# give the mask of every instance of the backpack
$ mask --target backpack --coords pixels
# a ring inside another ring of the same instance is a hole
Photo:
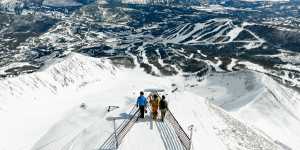
[[[166,100],[161,100],[160,103],[160,109],[166,109],[168,107],[167,104]]]
[[[157,97],[156,99],[152,98],[154,99],[150,100],[151,105],[158,106],[159,104],[159,99]]]

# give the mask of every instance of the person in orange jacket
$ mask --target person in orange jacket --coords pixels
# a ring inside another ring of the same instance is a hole
[[[153,119],[156,120],[158,115],[158,111],[159,103],[160,99],[159,98],[155,93],[154,95],[150,97],[150,101],[149,102],[151,106],[152,116]]]

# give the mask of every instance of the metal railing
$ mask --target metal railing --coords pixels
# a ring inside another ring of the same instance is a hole
[[[179,123],[175,117],[171,112],[168,108],[168,110],[167,113],[165,117],[165,119],[169,121],[169,122],[172,126],[174,129],[177,136],[186,150],[190,150],[191,148],[191,139],[184,130]]]
[[[140,113],[138,109],[134,107],[129,114],[130,117],[124,121],[123,122],[116,130],[104,143],[100,148],[99,150],[105,150],[118,149],[118,147],[125,136],[127,134],[134,124],[138,119],[140,115]],[[175,117],[168,108],[165,118],[171,124],[175,131],[175,132],[181,143],[184,147],[186,150],[190,150],[191,148],[191,139],[184,130],[179,123]]]
[[[140,115],[140,113],[138,109],[135,112],[130,118],[124,126],[120,128],[118,132],[117,133],[117,140],[119,144],[120,144],[123,139],[128,132],[134,124],[138,119]]]
[[[117,128],[113,134],[111,134],[109,138],[103,143],[99,149],[100,150],[106,150],[117,149],[119,145],[120,145],[122,140],[129,131],[134,124],[137,120],[140,114],[139,110],[135,107],[133,107],[129,114],[129,118],[122,122],[122,124]]]

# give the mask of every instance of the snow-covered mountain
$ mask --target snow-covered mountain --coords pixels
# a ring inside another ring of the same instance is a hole
[[[112,122],[107,118],[118,117],[117,125],[121,124],[122,120],[130,115],[129,112],[134,105],[138,92],[146,88],[165,88],[171,111],[187,133],[190,124],[195,124],[193,149],[226,150],[292,150],[299,148],[300,137],[299,110],[300,66],[299,41],[300,33],[299,2],[294,1],[282,3],[248,2],[238,1],[210,1],[214,5],[194,5],[196,1],[111,1],[55,0],[13,1],[1,0],[0,5],[0,115],[1,121],[0,127],[0,149],[19,150],[17,149],[48,150],[64,149],[83,150],[100,149],[113,130]],[[158,122],[138,121],[122,141],[119,149],[182,149],[170,124]],[[121,107],[113,112],[106,111],[108,105],[117,105]],[[85,110],[80,107],[83,102],[86,106]],[[136,138],[141,140],[140,144],[136,144]]]
[[[1,81],[1,98],[5,98],[5,101],[1,101],[1,117],[3,121],[1,128],[1,140],[6,142],[1,143],[1,148],[8,149],[83,149],[87,150],[98,148],[112,132],[111,122],[105,119],[110,116],[117,116],[127,111],[133,106],[137,92],[146,86],[151,88],[160,87],[166,89],[171,109],[186,130],[191,123],[195,125],[196,129],[193,142],[194,149],[253,149],[283,149],[281,145],[297,146],[297,139],[300,135],[293,132],[294,136],[282,137],[286,133],[278,129],[294,129],[277,123],[286,124],[288,120],[293,121],[293,114],[300,108],[296,99],[281,103],[275,102],[273,96],[265,97],[261,93],[276,93],[275,97],[286,96],[272,88],[267,91],[262,88],[265,84],[264,80],[269,80],[267,86],[282,87],[277,83],[263,74],[251,72],[238,72],[226,74],[212,74],[200,83],[193,79],[188,80],[179,76],[164,78],[152,76],[137,68],[135,69],[116,68],[109,61],[72,53],[63,60],[59,59],[53,62],[49,62],[49,66],[38,72],[28,75],[24,75]],[[121,147],[125,148],[130,136],[143,137],[144,132],[152,132],[146,127],[133,135],[129,134]],[[118,111],[108,113],[105,108],[109,105],[117,105],[121,107]],[[83,102],[87,104],[87,109],[82,109],[78,106]],[[273,114],[278,123],[267,120],[273,120],[267,113]],[[260,107],[267,107],[269,111],[265,114],[263,109],[256,109]],[[247,122],[250,118],[255,120],[257,124]],[[228,99],[241,97],[234,102]],[[229,84],[219,82],[225,79]],[[220,104],[222,96],[225,104]],[[232,88],[236,88],[235,92],[230,93]],[[234,80],[237,75],[241,80]],[[7,92],[5,85],[10,85]],[[249,95],[241,95],[247,91]],[[257,119],[261,120],[265,123],[261,124]],[[285,112],[288,110],[296,110],[292,112]],[[132,150],[136,146],[129,146]],[[159,145],[159,142],[150,145]],[[215,96],[211,102],[211,96]],[[283,141],[286,137],[289,141]],[[172,92],[176,88],[176,93]],[[269,130],[265,130],[266,125]],[[272,134],[267,134],[270,130]],[[143,145],[148,143],[139,143]]]
[[[299,125],[299,93],[280,85],[265,75],[249,72],[231,72],[233,73],[219,74],[215,74],[208,77],[203,83],[199,83],[196,88],[191,88],[192,91],[200,96],[206,97],[212,101],[216,105],[221,107],[240,119],[254,126],[264,132],[278,143],[284,143],[289,146],[294,148],[298,147],[299,135],[297,129]],[[225,95],[220,93],[226,93]]]
[[[97,57],[109,57],[116,56],[120,59],[127,59],[133,56],[139,59],[139,64],[150,73],[160,75],[174,75],[181,71],[201,75],[208,70],[207,64],[220,71],[235,70],[242,68],[246,68],[272,75],[278,80],[290,86],[299,87],[299,68],[298,57],[299,35],[298,31],[299,23],[297,16],[298,6],[291,4],[273,5],[267,8],[263,7],[243,6],[238,3],[219,5],[212,5],[208,7],[195,6],[191,7],[165,7],[161,5],[155,5],[148,7],[141,5],[127,5],[120,7],[104,4],[100,3],[84,6],[78,11],[65,13],[59,9],[49,10],[50,12],[39,11],[34,13],[29,9],[24,16],[19,16],[3,14],[2,33],[1,45],[5,51],[1,66],[3,66],[1,76],[11,76],[35,71],[44,64],[45,60],[52,58],[63,56],[65,52],[75,51]],[[279,10],[285,13],[277,14],[275,10]],[[195,64],[192,69],[189,64]],[[290,15],[288,20],[283,19]],[[177,63],[171,60],[178,59]]]

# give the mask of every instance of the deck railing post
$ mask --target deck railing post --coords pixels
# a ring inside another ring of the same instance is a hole
[[[193,131],[194,125],[190,125],[189,127],[190,133],[190,137],[189,150],[191,150],[192,146],[192,141]]]
[[[115,139],[116,149],[118,149],[118,144],[119,146],[118,141],[118,140],[116,128],[116,120],[117,119],[113,118],[114,129],[114,133]]]

